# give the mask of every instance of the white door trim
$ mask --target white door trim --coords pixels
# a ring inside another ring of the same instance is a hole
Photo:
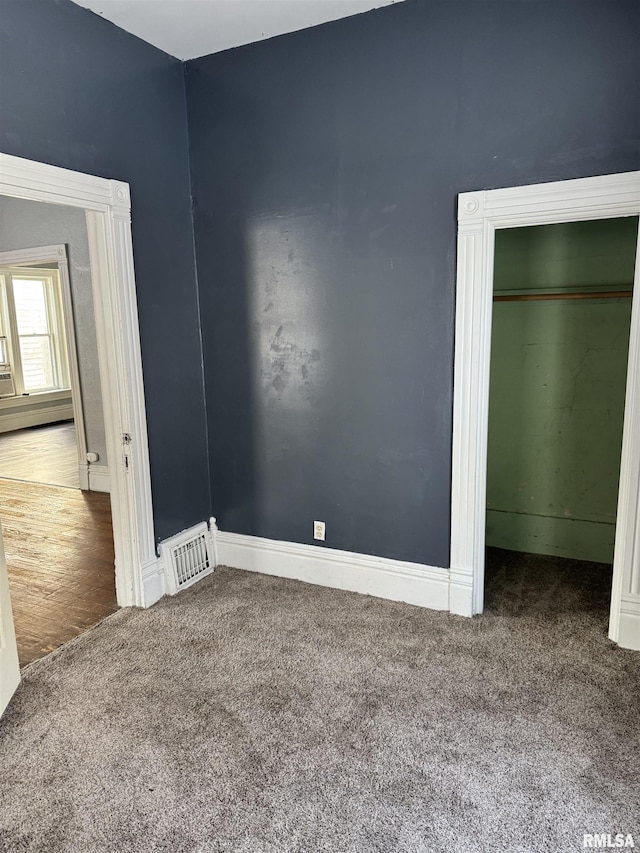
[[[86,211],[101,385],[110,473],[117,599],[120,606],[148,606],[162,590],[156,583],[151,598],[145,591],[149,586],[146,581],[162,570],[155,550],[146,419],[131,236],[129,187],[126,183],[88,175],[0,153],[0,195],[82,208]]]
[[[457,274],[454,382],[454,414],[452,472],[451,564],[452,610],[467,616],[483,611],[488,411],[495,230],[502,228],[640,215],[640,172],[626,173],[520,187],[464,193],[458,197],[458,270]],[[633,300],[615,553],[610,638],[623,645],[637,648],[640,643],[640,503],[637,496],[640,483],[640,299]],[[639,266],[636,262],[635,287],[639,288]]]
[[[21,678],[11,604],[8,576],[1,527],[0,525],[0,716],[1,716],[18,686]]]
[[[86,454],[87,447],[76,338],[66,246],[62,244],[0,252],[0,266],[26,266],[45,263],[53,263],[58,267],[61,289],[61,298],[64,323],[70,386],[76,439],[80,488],[86,490],[90,489]]]

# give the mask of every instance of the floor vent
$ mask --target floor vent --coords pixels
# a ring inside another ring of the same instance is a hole
[[[166,572],[167,592],[173,594],[188,587],[213,571],[215,564],[209,531],[205,523],[175,536],[161,544],[161,548]]]

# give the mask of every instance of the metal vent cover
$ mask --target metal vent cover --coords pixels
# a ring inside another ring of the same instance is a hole
[[[212,572],[215,567],[215,561],[209,533],[206,523],[168,540],[161,545],[165,564],[167,590],[171,595],[188,587],[208,574]]]

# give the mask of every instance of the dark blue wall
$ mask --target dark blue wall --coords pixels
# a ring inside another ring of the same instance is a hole
[[[441,565],[448,564],[456,196],[461,191],[630,170],[640,167],[639,4],[634,0],[456,0],[405,3],[186,64],[200,299],[200,330],[193,254],[182,64],[65,0],[0,0],[0,149],[8,153],[130,182],[132,189],[134,242],[157,535],[161,539],[214,513],[223,529],[309,543],[314,518],[327,522],[327,546]],[[204,339],[210,447],[207,443],[199,333]]]
[[[454,0],[407,3],[191,62],[186,71],[201,315],[209,418],[212,507],[222,529],[310,543],[313,519],[327,521],[327,546],[446,566],[449,554],[456,195],[463,191],[625,171],[640,167],[639,4],[634,0]]]
[[[192,235],[183,64],[66,0],[0,0],[0,151],[96,175],[123,180],[131,183],[133,236],[147,410],[156,536],[162,539],[209,516],[210,507],[207,462],[206,431]]]

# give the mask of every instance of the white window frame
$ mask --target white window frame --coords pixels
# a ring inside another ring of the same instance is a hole
[[[81,490],[90,490],[89,467],[87,461],[87,446],[81,382],[80,378],[78,352],[72,301],[67,250],[64,244],[19,249],[0,253],[0,267],[17,268],[32,267],[36,265],[49,265],[57,270],[60,284],[60,296],[62,313],[65,330],[65,341],[64,354],[66,362],[76,436],[79,482]],[[37,399],[43,402],[61,401],[68,398],[69,390],[56,390],[31,394],[28,398],[17,396],[0,399],[0,416],[3,409],[19,407]]]
[[[17,397],[26,394],[33,397],[56,391],[70,391],[69,369],[64,317],[62,305],[60,276],[57,269],[41,269],[29,267],[10,267],[0,266],[0,275],[4,280],[4,298],[0,307],[4,319],[3,330],[9,346],[10,361]],[[22,278],[41,280],[44,284],[44,289],[49,332],[45,336],[50,338],[54,377],[52,386],[27,390],[25,386],[22,351],[20,339],[26,335],[20,335],[17,322],[14,281]]]

